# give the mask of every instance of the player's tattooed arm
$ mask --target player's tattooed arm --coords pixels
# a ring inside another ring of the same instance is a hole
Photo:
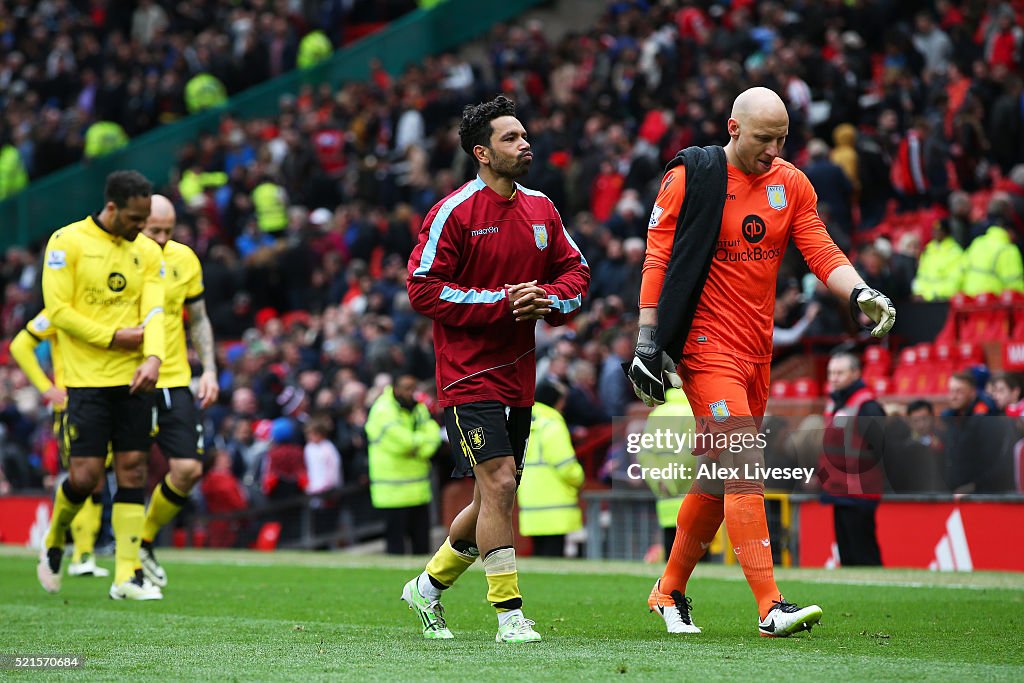
[[[198,395],[200,402],[200,407],[204,409],[216,402],[219,396],[219,386],[216,367],[216,358],[212,325],[208,317],[204,301],[200,300],[188,304],[188,310],[190,322],[190,336],[194,347],[199,355],[203,368],[203,372],[199,380]]]
[[[187,304],[190,324],[190,338],[199,356],[204,372],[216,372],[216,360],[214,340],[212,326],[207,313],[204,299]]]

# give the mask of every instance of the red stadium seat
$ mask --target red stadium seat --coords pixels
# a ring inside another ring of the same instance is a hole
[[[1015,319],[1009,335],[1009,340],[1024,340],[1024,311],[1018,311],[1015,315]]]
[[[955,345],[947,343],[942,343],[936,342],[933,347],[933,360],[936,362],[952,362],[956,351]]]
[[[941,364],[935,363],[924,376],[922,388],[924,394],[936,395],[946,393],[949,378],[953,371],[953,364],[949,363]]]
[[[971,342],[961,342],[957,347],[957,354],[954,360],[954,366],[958,371],[972,366],[979,363],[984,362],[984,352],[979,344]]]
[[[892,381],[887,377],[880,376],[878,377],[874,377],[867,383],[873,390],[877,396],[881,397],[890,394],[892,391]]]
[[[1008,338],[1010,331],[1010,308],[1000,308],[990,312],[985,321],[985,327],[983,328],[981,341],[989,341],[1004,340]]]
[[[265,552],[270,552],[275,550],[281,533],[281,524],[278,522],[267,522],[261,527],[256,541],[253,546],[254,549]]]
[[[894,373],[893,378],[891,391],[894,395],[901,396],[909,396],[918,394],[917,387],[920,373],[917,367],[912,365],[898,366]]]
[[[820,396],[820,387],[815,379],[807,377],[803,377],[793,380],[791,390],[793,395],[798,398],[810,398]]]
[[[866,348],[863,357],[865,366],[877,364],[888,366],[891,362],[891,354],[888,348],[876,344]]]
[[[1006,290],[1000,295],[999,300],[1001,304],[1009,308],[1019,307],[1024,306],[1024,292],[1013,290]]]
[[[790,384],[788,380],[776,380],[771,383],[771,387],[770,389],[772,398],[780,399],[789,397],[790,388]]]
[[[961,293],[956,293],[950,300],[950,305],[954,311],[959,311],[964,309],[964,308],[973,304],[973,298]]]
[[[955,343],[957,336],[957,315],[950,309],[942,328],[935,338],[936,343],[950,344]]]
[[[887,364],[877,363],[869,363],[864,365],[862,372],[862,377],[866,380],[882,377],[889,377],[890,370]]]
[[[897,369],[901,367],[916,365],[917,361],[917,352],[915,348],[909,347],[903,349],[900,353]]]

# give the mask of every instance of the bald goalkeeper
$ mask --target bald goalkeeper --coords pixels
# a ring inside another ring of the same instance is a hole
[[[166,359],[161,367],[157,388],[157,417],[159,429],[155,440],[169,464],[169,472],[152,493],[146,515],[140,550],[140,558],[144,574],[152,583],[162,588],[167,585],[167,574],[156,558],[152,545],[160,529],[174,518],[186,502],[193,487],[202,476],[205,447],[202,423],[191,388],[192,374],[186,342],[184,314],[187,310],[190,339],[203,368],[197,386],[198,407],[204,409],[216,401],[219,394],[213,331],[205,306],[201,264],[191,248],[171,239],[176,223],[175,208],[165,196],[153,194],[150,215],[142,231],[162,248],[165,291]]]
[[[670,162],[649,220],[648,246],[643,271],[639,318],[641,326],[634,359],[625,368],[636,393],[648,405],[663,404],[666,387],[683,387],[704,438],[697,450],[698,463],[715,467],[722,478],[695,479],[678,512],[676,538],[664,572],[649,595],[648,606],[663,617],[669,633],[701,633],[691,617],[692,601],[686,594],[686,582],[724,520],[731,546],[757,601],[759,635],[783,638],[818,624],[823,610],[817,605],[803,607],[785,600],[775,582],[771,545],[765,512],[763,480],[751,474],[765,459],[757,437],[769,390],[775,284],[782,258],[792,238],[813,273],[837,296],[850,301],[851,315],[869,321],[872,336],[887,335],[896,317],[890,299],[867,286],[828,234],[816,211],[817,195],[804,173],[780,157],[790,128],[786,106],[773,90],[753,87],[737,96],[727,126],[730,139],[725,147],[687,148]]]

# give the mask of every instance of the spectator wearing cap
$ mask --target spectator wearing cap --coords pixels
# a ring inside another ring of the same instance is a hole
[[[308,476],[305,465],[304,450],[300,443],[301,436],[295,422],[288,417],[281,417],[272,421],[270,429],[270,447],[267,454],[262,486],[264,494],[271,504],[281,503],[286,505],[275,508],[270,517],[281,525],[280,540],[283,544],[300,540],[303,503],[299,499],[305,493],[308,483]]]
[[[529,440],[523,468],[522,481],[517,491],[519,514],[519,530],[522,535],[533,538],[533,556],[560,557],[565,555],[566,535],[582,529],[582,513],[578,500],[578,492],[584,481],[584,471],[577,459],[568,427],[562,415],[569,389],[563,384],[549,379],[539,383],[535,391],[535,400]]]
[[[280,408],[282,417],[290,418],[300,423],[305,423],[308,419],[309,398],[307,394],[300,386],[286,385],[277,398],[277,403]]]
[[[950,233],[950,218],[935,221],[932,228],[932,239],[925,247],[919,259],[916,275],[912,284],[912,294],[926,301],[938,301],[950,299],[961,290],[963,277],[963,250]]]

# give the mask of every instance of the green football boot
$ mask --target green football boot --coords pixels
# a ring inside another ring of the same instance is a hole
[[[423,637],[427,639],[453,639],[453,635],[447,627],[443,608],[439,600],[431,601],[421,595],[418,589],[418,576],[407,583],[404,587],[401,599],[408,603],[409,608],[418,614],[422,622],[423,630]]]

